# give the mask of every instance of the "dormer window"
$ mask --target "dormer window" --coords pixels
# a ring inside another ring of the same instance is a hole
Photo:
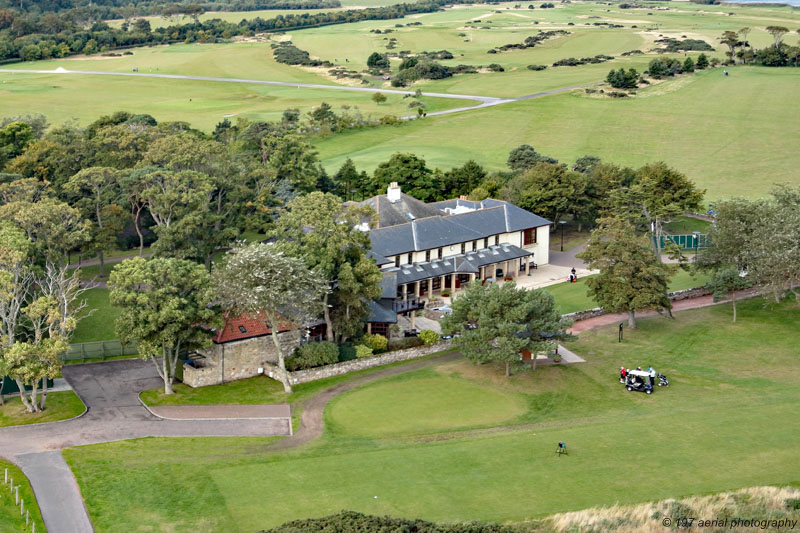
[[[395,267],[399,268],[400,266],[401,258],[398,254],[398,256],[395,256],[394,260],[395,264]]]
[[[495,235],[494,240],[494,242],[495,246],[499,245],[499,235]]]
[[[477,250],[478,242],[477,240],[474,240],[472,244],[472,251],[476,251]]]
[[[443,257],[443,248],[440,247],[438,250],[438,259],[442,259]]]
[[[466,252],[466,243],[461,243],[461,254],[465,254]]]
[[[488,237],[486,238],[484,238],[483,244],[483,248],[488,248]]]
[[[431,252],[430,250],[426,250],[425,255],[425,260],[426,262],[430,262],[431,258]]]
[[[407,256],[407,264],[409,264],[409,265],[413,263],[413,253],[409,252]]]

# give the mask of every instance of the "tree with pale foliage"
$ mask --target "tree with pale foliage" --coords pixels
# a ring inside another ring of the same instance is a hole
[[[79,272],[47,260],[43,268],[35,263],[33,253],[35,247],[22,230],[7,221],[0,222],[0,368],[3,374],[15,380],[21,392],[21,400],[28,412],[38,412],[44,409],[47,395],[47,379],[51,379],[57,375],[61,367],[60,355],[68,349],[68,340],[77,325],[87,302],[79,298],[85,290],[80,285]],[[43,382],[41,402],[38,398],[39,382]]]
[[[286,212],[278,219],[275,235],[284,242],[286,251],[292,255],[303,258],[310,269],[315,270],[327,280],[329,288],[322,296],[323,315],[326,323],[327,340],[341,342],[362,330],[369,310],[367,303],[380,295],[381,274],[374,261],[367,257],[371,247],[368,233],[358,228],[370,225],[375,215],[371,208],[359,206],[344,206],[340,198],[330,193],[313,192],[295,199],[288,204]]]
[[[670,278],[678,269],[678,265],[664,264],[654,256],[647,237],[637,235],[634,228],[628,221],[616,218],[603,218],[598,221],[598,227],[592,231],[585,250],[577,256],[585,261],[589,269],[601,271],[598,275],[587,278],[586,283],[589,288],[589,295],[608,312],[626,312],[628,316],[628,327],[636,328],[635,312],[639,311],[654,310],[669,312],[671,308],[671,302],[666,294]]]
[[[518,287],[512,281],[501,285],[473,283],[452,303],[452,313],[447,315],[442,322],[442,333],[449,334],[459,333],[454,341],[468,359],[476,363],[499,362],[505,365],[505,376],[510,376],[512,367],[523,366],[521,351],[526,350],[534,354],[550,349],[552,343],[569,336],[566,331],[570,325],[569,321],[563,319],[550,293],[540,289],[528,290]]]
[[[270,325],[271,335],[278,357],[278,379],[284,386],[285,392],[292,393],[292,388],[286,368],[285,360],[290,354],[279,338],[279,325],[299,334],[299,330],[307,321],[322,315],[321,301],[328,288],[324,275],[310,269],[302,258],[290,256],[280,245],[272,244],[254,243],[247,245],[236,245],[226,255],[220,267],[215,269],[213,276],[217,296],[224,311],[232,315],[264,313]]]
[[[0,206],[0,220],[8,220],[24,231],[27,238],[33,243],[36,253],[51,260],[56,263],[66,262],[68,252],[79,248],[90,240],[90,225],[81,215],[80,211],[64,203],[52,198],[46,197],[37,202],[13,202]]]
[[[160,257],[149,260],[139,257],[119,263],[111,272],[109,283],[111,304],[121,309],[115,324],[115,330],[121,342],[126,343],[136,342],[140,358],[153,361],[164,384],[164,394],[171,394],[179,354],[183,351],[191,351],[211,345],[209,329],[218,323],[218,313],[210,307],[215,298],[209,274],[203,266],[191,261]]]

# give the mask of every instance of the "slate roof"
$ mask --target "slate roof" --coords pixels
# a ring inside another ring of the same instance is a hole
[[[392,300],[384,299],[377,301],[369,301],[369,314],[367,322],[373,323],[377,322],[392,323],[397,323],[397,314],[392,307]]]
[[[376,211],[378,215],[376,223],[376,227],[388,227],[409,222],[410,220],[435,216],[439,216],[445,214],[437,207],[423,202],[404,193],[400,193],[400,201],[396,202],[390,202],[386,195],[380,195],[373,197],[361,202],[361,205],[369,206]]]
[[[395,292],[391,297],[396,296],[396,286],[455,273],[478,273],[481,267],[506,261],[518,259],[532,255],[532,253],[514,245],[506,244],[499,245],[461,255],[452,256],[444,259],[410,265],[404,265],[400,267],[393,267],[384,273],[384,281],[389,276],[393,276],[395,280]]]
[[[496,200],[485,200],[481,202],[470,202],[462,200],[452,200],[428,205],[451,207],[467,203],[475,206],[476,210],[459,214],[434,216],[388,227],[375,228],[369,232],[373,251],[384,258],[411,251],[421,251],[484,238],[495,235],[548,225],[552,222],[509,203]]]

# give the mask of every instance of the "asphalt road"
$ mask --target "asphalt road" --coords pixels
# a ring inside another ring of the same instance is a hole
[[[87,407],[87,412],[81,417],[67,421],[4,428],[0,429],[0,455],[18,465],[30,480],[49,533],[87,533],[93,530],[75,478],[63,459],[61,450],[68,447],[153,436],[168,437],[193,436],[287,436],[291,434],[290,418],[202,420],[165,420],[152,415],[138,400],[138,392],[163,385],[152,363],[134,359],[65,366],[61,372]]]

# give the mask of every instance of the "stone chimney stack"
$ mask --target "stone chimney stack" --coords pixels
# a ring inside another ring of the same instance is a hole
[[[395,203],[400,202],[401,198],[401,189],[397,182],[391,182],[387,189],[387,198],[391,203]]]

